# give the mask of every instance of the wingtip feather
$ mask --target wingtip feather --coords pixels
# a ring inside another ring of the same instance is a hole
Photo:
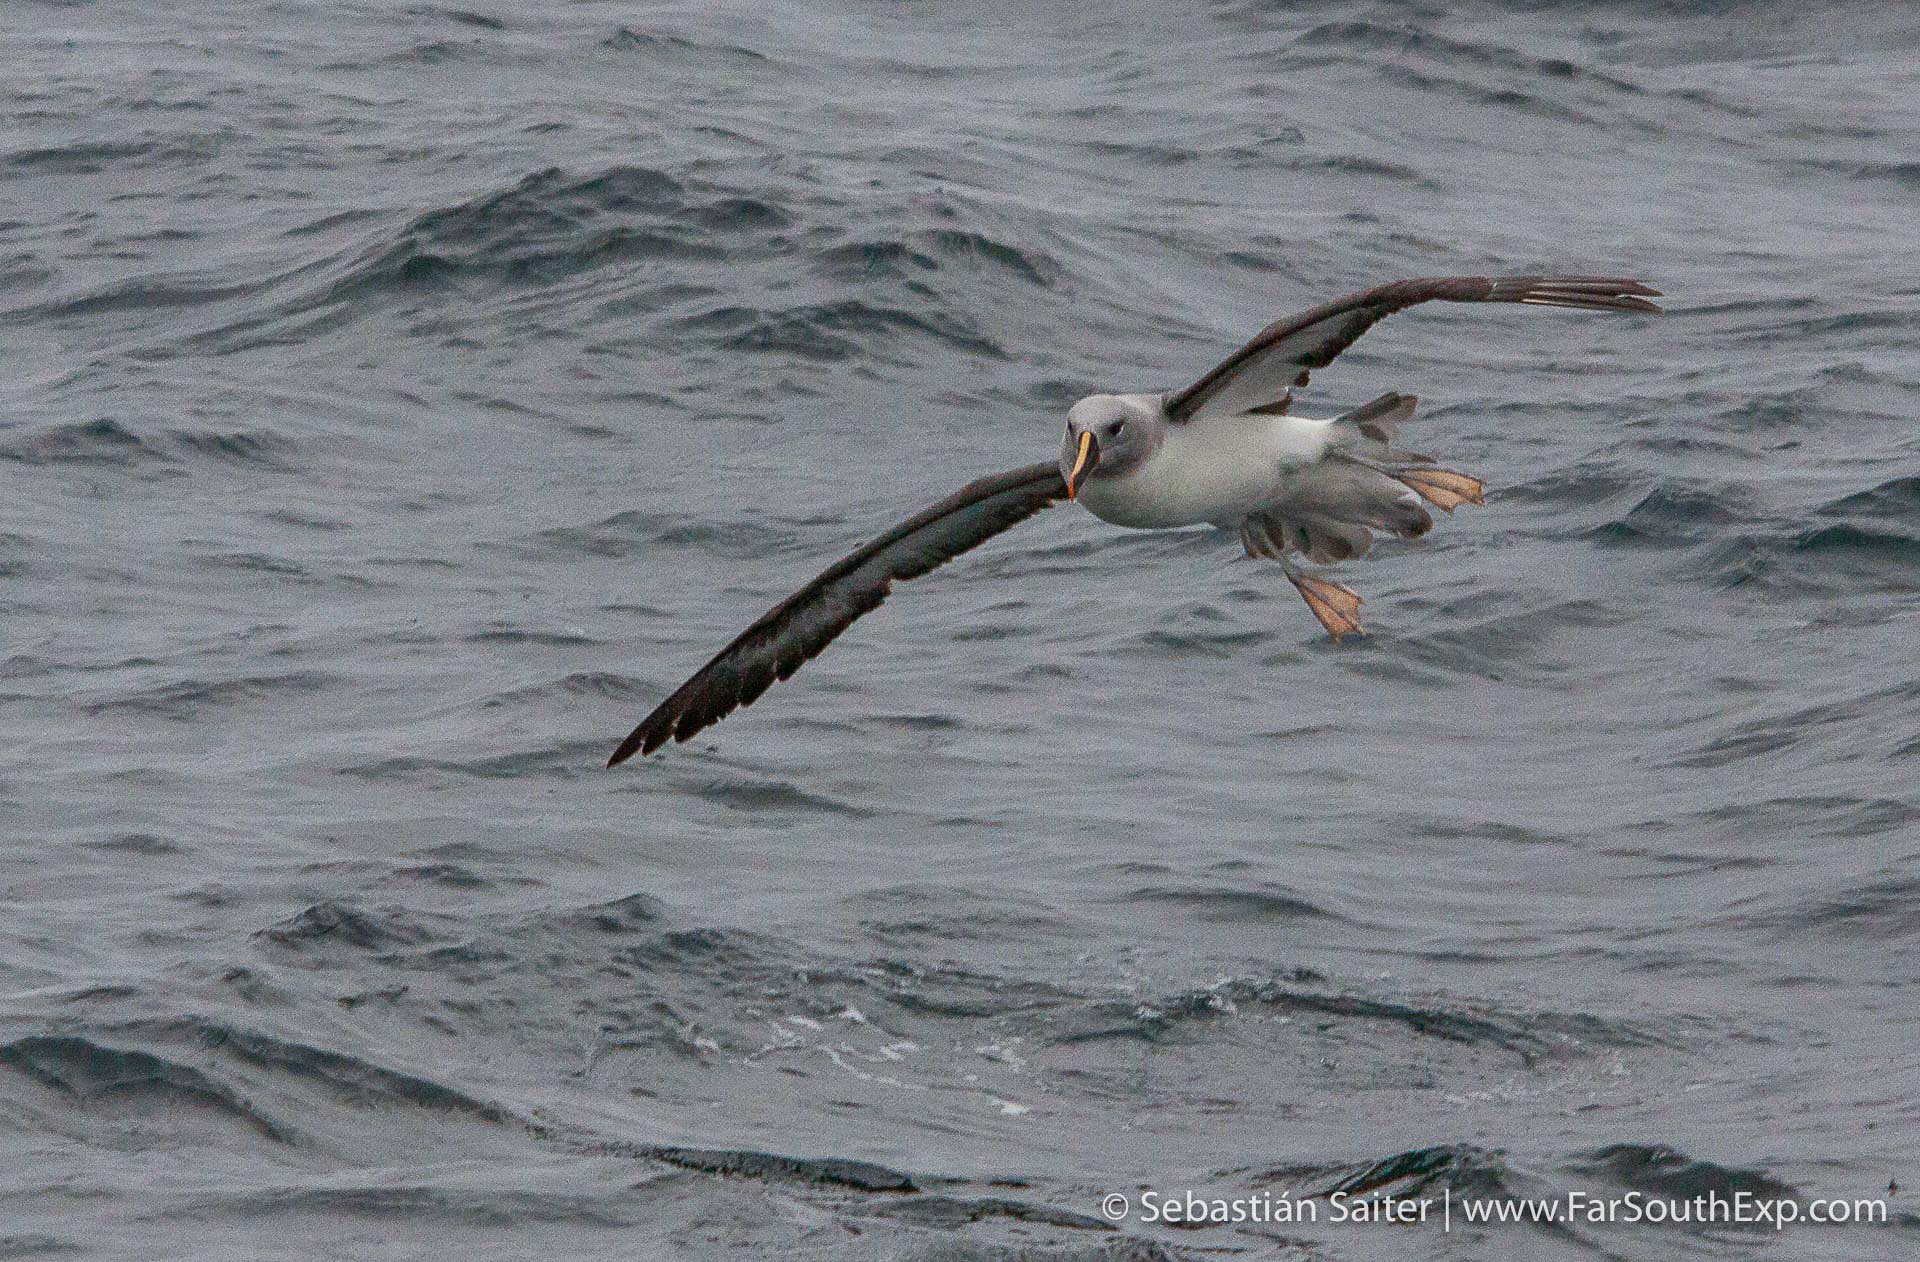
[[[1660,291],[1642,282],[1625,277],[1538,276],[1498,278],[1492,282],[1487,296],[1496,301],[1513,301],[1525,305],[1556,306],[1598,310],[1658,312],[1662,309],[1647,299],[1663,296]]]

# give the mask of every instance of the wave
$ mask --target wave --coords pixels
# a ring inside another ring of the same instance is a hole
[[[216,465],[276,472],[296,472],[300,445],[278,431],[263,426],[232,430],[172,428],[142,433],[109,416],[88,421],[61,423],[27,429],[0,442],[0,459],[28,466],[71,466],[121,469],[147,478],[183,476],[202,468]]]
[[[115,1047],[78,1035],[33,1035],[0,1045],[0,1066],[7,1067],[91,1110],[138,1108],[150,1104],[204,1110],[242,1124],[280,1145],[294,1145],[300,1142],[295,1130],[261,1111],[233,1089],[197,1068],[141,1050]]]
[[[1034,246],[1022,248],[973,231],[937,227],[889,239],[866,239],[824,248],[814,255],[814,268],[824,277],[847,282],[924,279],[925,275],[958,268],[982,270],[1041,288],[1053,288],[1066,274],[1058,260]]]
[[[603,741],[570,741],[555,745],[461,759],[399,755],[355,763],[340,768],[341,774],[371,781],[439,780],[448,777],[494,780],[547,777],[569,781],[598,770],[607,756]]]
[[[1670,765],[1688,768],[1714,768],[1788,750],[1807,744],[1842,739],[1849,728],[1880,721],[1893,725],[1920,695],[1920,683],[1909,682],[1871,690],[1843,700],[1830,701],[1778,714],[1740,720],[1708,742],[1672,761]]]
[[[1889,518],[1905,522],[1913,521],[1920,510],[1920,476],[1903,476],[1891,479],[1866,490],[1849,494],[1836,499],[1815,510],[1820,516]]]
[[[1267,923],[1338,917],[1307,900],[1277,888],[1252,889],[1235,886],[1188,886],[1146,886],[1113,898],[1115,902],[1169,905],[1192,913],[1202,919],[1233,923]]]
[[[432,1112],[447,1112],[494,1125],[518,1121],[501,1106],[425,1077],[388,1068],[358,1056],[226,1025],[190,1023],[200,1044],[259,1069],[275,1071],[294,1080],[307,1080],[326,1088],[331,1099],[359,1108],[403,1105]]]
[[[189,348],[220,353],[300,341],[343,327],[348,322],[439,294],[476,293],[504,302],[604,271],[666,261],[712,261],[735,255],[740,235],[778,236],[788,213],[769,198],[644,166],[614,166],[585,176],[551,167],[453,204],[418,212],[400,227],[331,253],[313,255],[283,273],[227,286],[208,285],[180,298],[209,303],[263,294],[270,299],[263,309],[242,312],[187,337]],[[365,221],[365,211],[332,213],[298,231],[321,246]]]
[[[42,303],[11,314],[16,322],[71,320],[108,315],[139,314],[222,303],[261,292],[272,284],[271,278],[236,284],[190,283],[186,281],[153,277],[142,277],[113,283],[71,298]]]
[[[1402,64],[1381,67],[1380,73],[1388,82],[1427,94],[1451,98],[1474,105],[1487,106],[1594,129],[1603,127],[1602,120],[1594,114],[1555,101],[1548,96],[1511,87],[1488,87],[1450,76],[1420,72]]]
[[[736,780],[704,782],[687,790],[692,796],[728,809],[751,813],[777,813],[824,814],[856,819],[871,818],[876,812],[839,798],[805,790],[787,781]]]
[[[1458,1143],[1432,1146],[1396,1153],[1361,1164],[1324,1171],[1311,1168],[1286,1173],[1335,1176],[1315,1194],[1327,1198],[1337,1193],[1352,1198],[1384,1193],[1396,1198],[1419,1197],[1444,1187],[1455,1193],[1482,1198],[1515,1199],[1534,1190],[1532,1181],[1519,1176],[1504,1154],[1471,1144]]]
[[[614,167],[583,179],[553,168],[530,175],[510,187],[414,217],[389,244],[358,263],[316,301],[321,303],[347,301],[370,291],[406,289],[474,276],[518,283],[548,283],[612,262],[647,257],[718,258],[718,248],[702,240],[700,231],[674,227],[673,218],[697,207],[700,190],[659,170],[641,167]]]
[[[1891,183],[1904,190],[1920,190],[1920,161],[1883,161],[1852,159],[1822,158],[1801,160],[1791,165],[1824,175],[1839,175],[1855,180]],[[1847,137],[1869,139],[1875,138],[1881,133],[1869,130],[1864,137]]]
[[[64,144],[17,150],[0,157],[0,167],[15,178],[47,175],[70,176],[99,174],[115,168],[133,169],[197,165],[213,161],[233,134],[223,131],[203,133],[164,133],[137,140],[115,141],[76,141]]]
[[[62,424],[44,428],[0,445],[0,457],[25,465],[89,464],[128,467],[167,462],[168,457],[125,426],[108,417],[91,421]]]
[[[457,24],[495,31],[503,31],[507,29],[507,24],[499,18],[466,10],[432,7],[414,11],[437,15]]]
[[[1665,479],[1639,499],[1625,515],[1593,529],[1588,537],[1602,543],[1671,547],[1687,546],[1721,536],[1728,525],[1743,521],[1747,488],[1723,487],[1671,478]]]
[[[760,308],[735,305],[716,307],[674,321],[671,327],[682,334],[695,334],[713,349],[829,361],[857,360],[902,364],[901,339],[926,338],[978,359],[1008,360],[1011,354],[963,316],[849,298],[780,308]]]
[[[766,355],[824,365],[853,361],[906,364],[927,345],[970,359],[1006,362],[1014,355],[978,318],[1020,288],[1061,289],[1071,270],[1028,232],[997,229],[1005,209],[952,194],[917,199],[891,232],[856,235],[861,213],[844,195],[770,183],[747,165],[706,163],[678,169],[622,164],[583,174],[552,167],[458,201],[417,212],[396,229],[365,229],[372,215],[364,208],[330,211],[286,236],[306,252],[271,273],[231,265],[199,272],[133,275],[87,292],[6,312],[8,322],[97,324],[108,321],[155,338],[139,352],[153,361],[317,342],[369,317],[399,321],[408,337],[433,336],[458,349],[483,344],[462,331],[475,321],[499,325],[510,340],[591,318],[615,328],[635,315],[652,326],[652,345],[677,345],[686,356]],[[827,292],[784,302],[766,298],[789,287],[796,267],[819,278]],[[726,263],[728,285],[659,281],[692,275],[703,264]],[[286,468],[285,453],[264,442],[246,456]],[[245,434],[208,453],[240,459]]]
[[[464,643],[484,645],[534,646],[564,648],[594,646],[605,642],[594,638],[571,632],[561,632],[496,625],[462,637]],[[614,676],[568,676],[583,686],[585,691],[593,691],[601,685],[611,687]]]
[[[1036,942],[1049,937],[1065,937],[1084,931],[1084,925],[1043,902],[1024,898],[1011,891],[984,891],[941,885],[903,885],[860,893],[845,900],[845,905],[866,931],[889,944]],[[967,821],[976,826],[992,827],[992,821]]]
[[[260,931],[259,936],[279,946],[300,951],[314,946],[343,947],[366,951],[418,946],[436,940],[436,933],[397,910],[370,911],[351,904],[329,900],[311,905],[281,923]]]
[[[1672,1146],[1621,1142],[1585,1152],[1566,1163],[1567,1170],[1621,1187],[1649,1192],[1677,1202],[1715,1195],[1730,1201],[1740,1193],[1760,1200],[1801,1199],[1799,1190],[1759,1169],[1731,1167],[1689,1157]]]
[[[177,720],[201,718],[207,710],[251,704],[277,704],[289,698],[331,690],[346,682],[346,677],[321,671],[296,671],[277,674],[218,679],[188,679],[131,690],[87,703],[87,712],[97,715],[128,711]]]
[[[1374,54],[1393,54],[1416,57],[1454,66],[1480,65],[1512,73],[1525,80],[1589,82],[1628,95],[1644,95],[1645,89],[1635,82],[1564,57],[1535,55],[1493,42],[1450,38],[1427,26],[1408,24],[1389,26],[1366,20],[1339,20],[1319,24],[1293,38],[1294,46],[1352,49]]]
[[[1647,1031],[1585,1014],[1532,1013],[1510,1014],[1420,1004],[1302,987],[1325,979],[1311,970],[1300,970],[1288,979],[1236,979],[1147,1001],[1089,1001],[1061,1014],[1065,1028],[1049,1037],[1055,1042],[1069,1044],[1118,1038],[1158,1044],[1182,1034],[1187,1024],[1231,1019],[1245,1012],[1323,1017],[1397,1027],[1417,1036],[1511,1053],[1528,1065],[1551,1057],[1578,1056],[1597,1048],[1648,1046],[1662,1041]]]
[[[1866,946],[1906,943],[1920,939],[1920,879],[1883,869],[1870,876],[1850,882],[1844,888],[1819,891],[1796,890],[1785,896],[1769,898],[1765,906],[1742,909],[1727,918],[1729,922],[1780,940],[1803,941],[1811,934]],[[1897,835],[1913,828],[1920,811],[1903,803],[1887,801],[1849,813],[1860,827],[1824,829],[1827,836],[1853,837]]]
[[[914,1192],[920,1190],[910,1175],[868,1162],[837,1158],[803,1158],[749,1150],[696,1149],[670,1146],[651,1146],[630,1150],[634,1154],[682,1168],[707,1173],[840,1186],[868,1192]]]
[[[645,681],[616,673],[595,671],[570,673],[546,683],[527,686],[493,694],[481,704],[490,707],[533,704],[560,698],[598,698],[634,703],[657,699],[657,690]],[[598,643],[581,637],[542,637],[516,633],[503,641],[497,632],[484,636],[469,636],[467,642],[557,644],[569,646]]]
[[[656,34],[623,25],[600,41],[600,48],[621,53],[636,53],[658,58],[687,58],[702,61],[716,54],[724,58],[750,63],[767,63],[772,60],[766,55],[741,45],[702,42],[671,34]]]
[[[137,1115],[156,1124],[181,1124],[208,1114],[240,1125],[279,1146],[313,1149],[353,1142],[328,1110],[352,1114],[385,1113],[389,1140],[397,1108],[494,1127],[524,1128],[526,1123],[501,1106],[422,1075],[381,1065],[368,1058],[200,1016],[137,1019],[79,1033],[35,1034],[0,1045],[0,1064],[55,1092],[89,1114]],[[257,976],[234,993],[264,993]],[[298,1110],[305,1120],[297,1129],[279,1115]],[[275,1002],[284,1003],[289,996],[274,990]]]
[[[751,560],[803,550],[804,532],[820,526],[841,526],[844,520],[838,515],[783,519],[760,512],[728,519],[692,520],[682,513],[626,510],[584,525],[549,528],[503,546],[529,557],[551,556],[625,558],[654,556],[660,548],[688,548],[731,560]]]
[[[1584,537],[1600,545],[1683,551],[1688,555],[1687,578],[1711,588],[1724,589],[1753,585],[1765,591],[1827,592],[1900,591],[1910,586],[1913,568],[1920,563],[1920,532],[1912,528],[1915,506],[1920,503],[1920,479],[1903,476],[1792,513],[1758,502],[1750,485],[1673,477],[1662,478],[1617,515],[1584,529]],[[1518,497],[1539,502],[1591,507],[1622,496],[1633,478],[1597,471],[1542,480],[1517,490]],[[1757,398],[1739,409],[1747,426],[1798,423],[1797,405]],[[1718,454],[1696,441],[1686,444],[1688,455]],[[1794,409],[1791,418],[1774,412],[1776,405]]]
[[[648,1222],[653,1215],[645,1209],[627,1206],[610,1197],[502,1187],[458,1187],[440,1183],[394,1186],[385,1181],[367,1186],[273,1187],[185,1198],[155,1216],[167,1221],[200,1220],[229,1227],[237,1220],[321,1217],[337,1231],[345,1229],[343,1220],[366,1219],[384,1221],[389,1231],[481,1229],[492,1232],[554,1224],[593,1229],[630,1229]]]

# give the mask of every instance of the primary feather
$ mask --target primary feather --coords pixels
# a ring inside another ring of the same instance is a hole
[[[1660,296],[1656,290],[1627,278],[1519,276],[1515,277],[1442,277],[1399,281],[1351,294],[1303,313],[1276,321],[1194,384],[1166,399],[1168,418],[1176,423],[1243,413],[1284,397],[1290,389],[1307,384],[1310,370],[1326,366],[1381,319],[1412,306],[1434,300],[1458,302],[1501,302],[1598,310],[1658,311],[1648,298]]]
[[[861,616],[884,603],[894,581],[916,578],[1064,498],[1065,488],[1056,464],[1047,462],[976,480],[835,563],[806,586],[763,615],[643,720],[615,750],[607,765],[614,766],[637,753],[648,754],[671,739],[683,740],[761,695],[771,684],[789,677]]]

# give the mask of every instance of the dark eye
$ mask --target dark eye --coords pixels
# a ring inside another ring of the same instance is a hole
[[[1125,420],[1116,420],[1109,425],[1105,431],[1108,437],[1113,438],[1117,438],[1124,432],[1126,425]]]

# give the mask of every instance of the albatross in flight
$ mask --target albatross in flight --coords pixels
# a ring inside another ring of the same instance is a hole
[[[1411,279],[1368,289],[1274,323],[1195,383],[1174,393],[1092,394],[1070,408],[1059,459],[977,479],[842,559],[756,621],[654,710],[612,753],[608,766],[694,735],[788,677],[889,594],[893,582],[918,577],[1060,500],[1078,501],[1102,520],[1125,527],[1155,529],[1209,524],[1237,530],[1248,555],[1276,560],[1333,639],[1361,630],[1358,595],[1336,582],[1299,571],[1286,558],[1293,552],[1321,565],[1365,554],[1376,531],[1417,538],[1434,525],[1422,501],[1449,512],[1462,503],[1482,504],[1482,482],[1396,446],[1399,426],[1414,412],[1415,397],[1392,392],[1334,419],[1291,415],[1292,392],[1390,313],[1432,300],[1651,312],[1659,291],[1624,278],[1518,276]]]

